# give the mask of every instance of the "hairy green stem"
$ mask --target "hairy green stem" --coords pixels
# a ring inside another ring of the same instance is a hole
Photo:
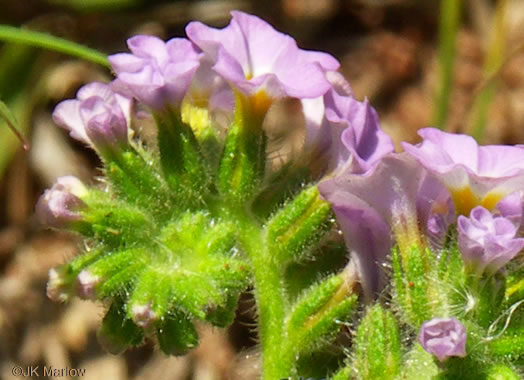
[[[283,330],[285,315],[285,300],[282,291],[283,287],[281,283],[282,278],[281,269],[277,263],[273,260],[267,247],[262,229],[248,216],[243,211],[238,219],[242,232],[241,243],[252,263],[255,287],[255,296],[258,313],[258,330],[260,342],[262,349],[263,371],[263,379],[270,380],[286,378],[290,375],[293,364],[293,358],[282,355],[281,347],[284,340]]]
[[[85,46],[57,37],[44,33],[22,29],[6,25],[0,25],[0,40],[39,47],[80,58],[103,66],[107,68],[111,68],[106,56],[106,55]]]

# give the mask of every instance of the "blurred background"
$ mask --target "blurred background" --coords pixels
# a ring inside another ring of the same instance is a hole
[[[368,98],[378,111],[383,128],[398,142],[417,141],[416,130],[426,126],[438,126],[448,131],[470,133],[483,143],[524,144],[524,0],[287,0],[261,1],[236,0],[178,1],[144,0],[0,0],[0,23],[43,32],[78,42],[107,54],[126,50],[125,39],[136,34],[152,34],[165,38],[184,35],[184,26],[193,19],[221,27],[229,23],[229,10],[238,9],[258,15],[297,40],[300,47],[326,51],[341,60],[341,71],[350,82],[357,99]],[[107,355],[96,341],[96,330],[104,311],[103,305],[76,299],[67,304],[52,303],[45,295],[47,272],[82,250],[81,242],[72,236],[42,229],[34,218],[34,206],[40,194],[60,176],[73,174],[90,184],[100,172],[100,164],[93,152],[68,137],[67,133],[53,124],[50,113],[59,101],[72,97],[81,85],[94,80],[110,81],[111,73],[101,66],[50,51],[23,45],[3,42],[0,34],[0,99],[5,102],[17,120],[19,129],[32,147],[27,152],[0,118],[0,379],[12,379],[13,366],[52,366],[56,368],[86,368],[84,379],[138,380],[143,379],[256,379],[259,358],[253,328],[253,303],[248,293],[240,302],[236,323],[228,331],[201,327],[201,346],[184,358],[167,358],[150,342],[121,356]],[[285,118],[298,111],[291,106],[280,111]]]

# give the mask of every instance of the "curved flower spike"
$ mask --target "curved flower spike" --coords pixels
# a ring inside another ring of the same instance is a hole
[[[479,147],[471,136],[446,133],[433,128],[426,128],[419,131],[419,135],[423,138],[422,143],[416,146],[406,143],[401,144],[406,152],[414,157],[425,167],[432,172],[444,183],[451,193],[458,214],[467,215],[476,206],[480,204],[491,211],[502,198],[524,187],[524,149],[510,146],[495,145]]]
[[[93,82],[82,87],[77,93],[77,99],[69,99],[58,104],[53,113],[53,119],[56,124],[70,131],[71,137],[83,142],[104,153],[120,149],[128,144],[129,126],[132,103],[130,99],[113,92],[108,84]]]
[[[466,338],[467,340],[466,327],[453,317],[448,318],[435,318],[423,324],[418,335],[418,339],[425,351],[436,356],[441,362],[452,356],[462,357],[466,357]]]
[[[63,228],[74,222],[81,220],[83,215],[78,211],[86,205],[81,198],[87,194],[87,190],[83,183],[75,177],[71,176],[59,177],[56,183],[50,189],[46,190],[37,203],[36,208],[37,215],[42,223],[55,228]]]
[[[472,210],[469,218],[463,216],[459,216],[458,221],[458,241],[461,252],[465,262],[474,268],[478,275],[485,271],[489,274],[493,274],[500,269],[520,252],[524,247],[524,238],[517,238],[516,235],[518,228],[507,218],[500,216],[493,216],[489,211],[479,205]]]
[[[186,28],[186,32],[190,40],[206,53],[214,63],[213,69],[240,91],[250,97],[262,91],[271,98],[279,98],[287,96],[298,98],[312,98],[320,96],[327,92],[331,86],[326,77],[325,71],[338,70],[339,62],[329,54],[299,49],[294,39],[289,36],[277,31],[269,24],[257,17],[238,11],[233,11],[231,23],[223,29],[212,28],[199,22],[191,22]]]
[[[159,110],[167,106],[179,107],[191,83],[193,77],[200,64],[201,53],[196,46],[186,39],[182,38],[174,38],[166,42],[154,36],[139,35],[128,39],[127,44],[132,53],[118,53],[108,57],[110,63],[117,76],[115,87],[124,92],[130,94],[141,102],[154,109]]]

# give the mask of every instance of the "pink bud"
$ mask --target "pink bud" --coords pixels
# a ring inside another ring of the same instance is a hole
[[[81,198],[87,193],[87,189],[80,180],[72,176],[59,177],[56,183],[41,196],[36,206],[36,213],[42,223],[55,228],[64,228],[72,223],[82,219],[81,210],[85,205]]]
[[[466,357],[466,337],[467,339],[466,328],[456,319],[452,317],[450,318],[435,318],[424,323],[421,328],[418,339],[423,348],[429,353],[435,355],[439,361],[443,361],[452,356]]]

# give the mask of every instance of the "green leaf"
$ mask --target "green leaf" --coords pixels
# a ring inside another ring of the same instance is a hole
[[[350,367],[344,367],[338,371],[331,377],[329,377],[329,380],[347,380],[351,378],[352,368]]]
[[[391,312],[383,309],[381,305],[377,304],[368,309],[358,328],[355,340],[355,359],[353,363],[356,377],[363,380],[374,379],[392,380],[397,378],[402,369],[402,351],[400,335],[396,320]]]
[[[344,284],[344,280],[342,276],[336,275],[323,280],[313,285],[303,293],[295,303],[288,315],[286,324],[288,333],[294,335],[299,333],[302,329],[306,328],[305,323],[322,309],[335,295]]]
[[[447,287],[442,288],[442,283],[437,279],[438,267],[430,264],[430,260],[436,260],[431,251],[414,246],[400,254],[396,248],[392,251],[392,259],[394,294],[395,300],[401,309],[403,318],[413,327],[417,328],[425,321],[430,319],[432,315],[437,315],[445,304],[445,291]]]
[[[137,244],[138,241],[143,242],[149,239],[154,230],[154,224],[156,221],[150,219],[150,216],[143,211],[127,203],[113,199],[105,192],[93,189],[90,189],[88,195],[83,199],[86,204],[85,208],[81,210],[82,222],[78,224],[78,230],[86,236],[91,237],[95,237],[108,246],[124,248],[132,244]],[[71,228],[75,230],[75,225]]]
[[[199,341],[198,334],[192,321],[187,316],[182,313],[176,312],[166,318],[165,322],[160,324],[157,329],[158,342],[161,350],[168,355],[182,355],[186,353],[197,346]]]
[[[111,305],[102,322],[102,326],[99,330],[97,335],[100,342],[104,348],[113,354],[119,354],[123,352],[129,347],[139,345],[143,341],[144,337],[142,329],[135,325],[131,319],[127,318],[124,305],[121,300],[116,299]]]
[[[412,380],[433,380],[438,378],[437,376],[440,371],[432,355],[425,351],[419,343],[415,343],[413,347],[405,356],[401,379]]]
[[[141,148],[130,149],[110,158],[106,157],[104,160],[105,168],[105,174],[109,178],[112,192],[122,200],[135,205],[143,210],[150,212],[155,219],[159,221],[165,220],[171,217],[173,213],[173,208],[174,196],[170,195],[167,185],[160,173],[160,169],[157,160]]]
[[[146,257],[144,249],[133,248],[115,252],[108,251],[85,269],[103,280],[96,286],[95,291],[97,298],[102,299],[119,295],[124,297],[129,287],[145,268],[144,258]]]
[[[48,34],[14,27],[5,25],[0,25],[0,40],[28,45],[42,48],[73,56],[79,58],[110,68],[106,55],[82,45],[57,37]]]
[[[333,276],[310,287],[296,302],[288,316],[286,326],[288,341],[286,346],[297,355],[302,355],[313,351],[333,338],[339,331],[344,321],[348,321],[356,304],[357,296],[353,292],[352,284],[348,284],[344,273]]]
[[[488,369],[487,373],[486,380],[518,380],[523,379],[514,369],[507,365],[503,364],[497,364]]]
[[[316,186],[312,186],[305,189],[279,211],[276,214],[267,224],[267,239],[270,251],[276,260],[281,263],[287,263],[291,261],[298,261],[313,250],[320,240],[333,225],[335,220],[329,203],[321,199]]]

